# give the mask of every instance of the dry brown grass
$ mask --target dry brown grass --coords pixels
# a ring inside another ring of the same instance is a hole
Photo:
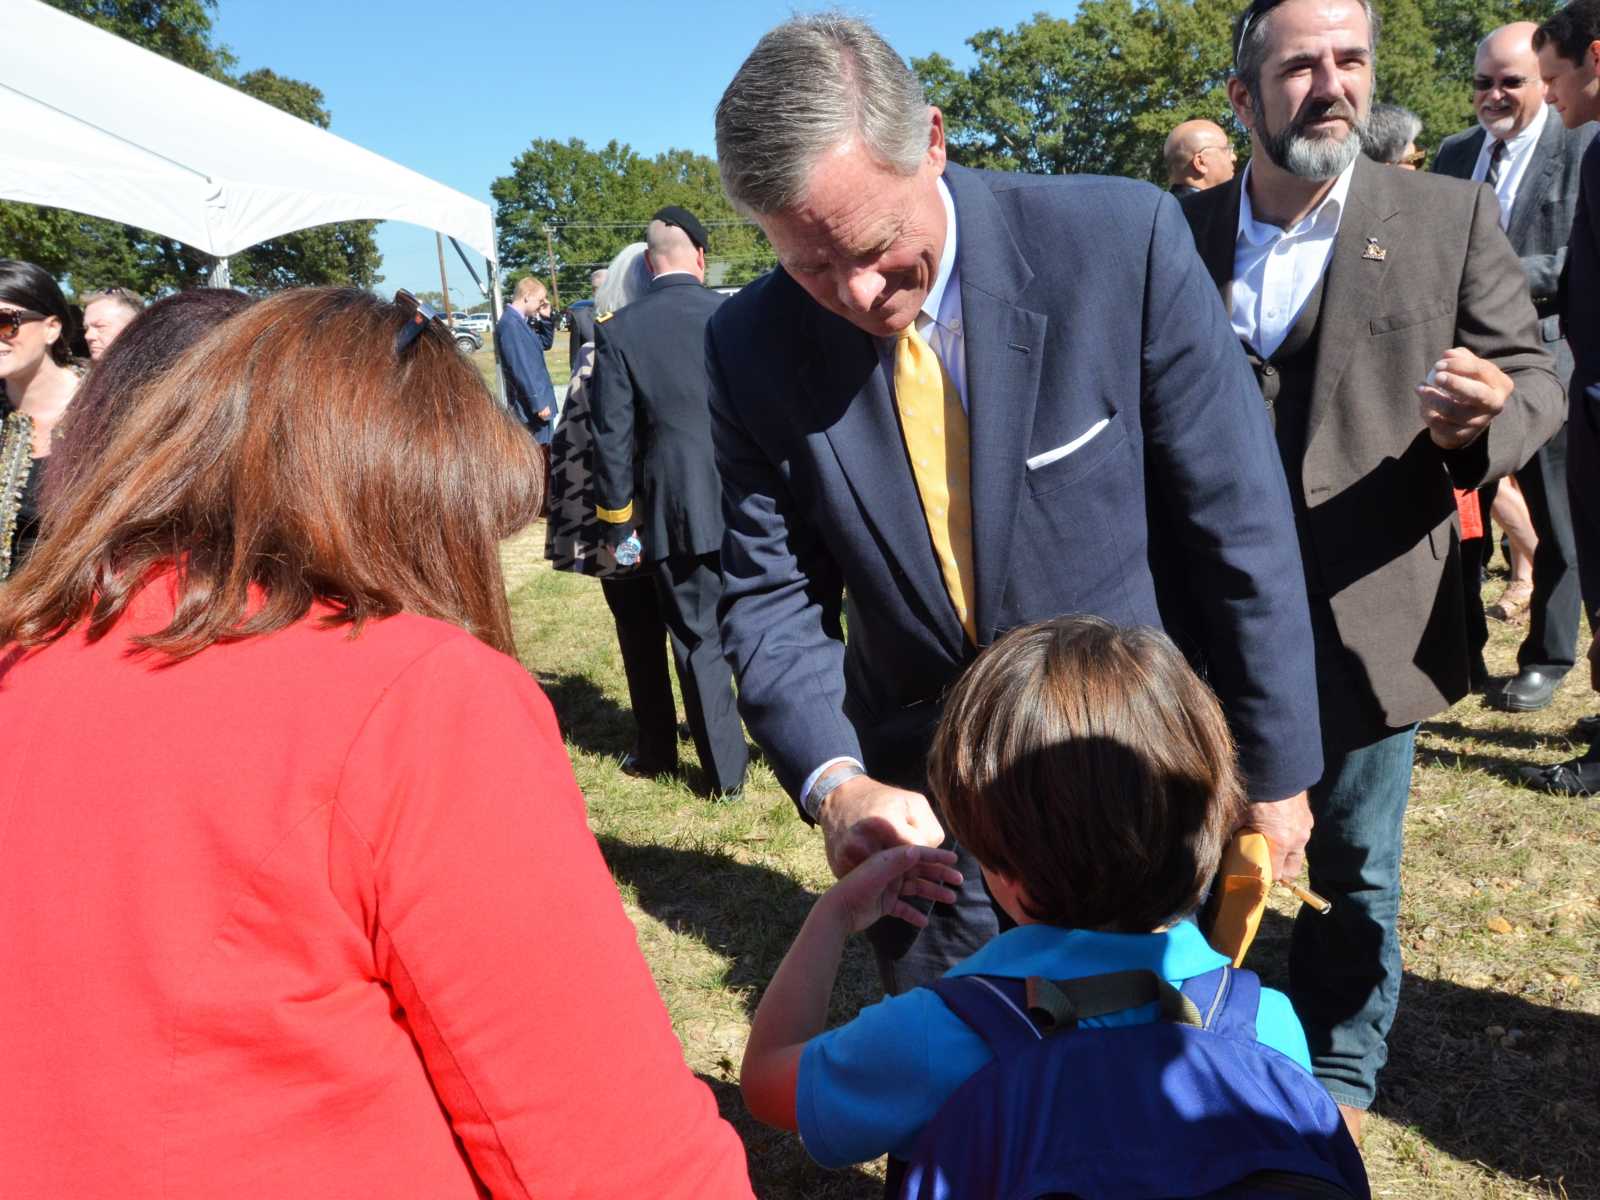
[[[1512,718],[1469,698],[1422,729],[1407,830],[1406,893],[1401,922],[1407,969],[1391,1059],[1365,1147],[1375,1195],[1387,1197],[1600,1197],[1600,802],[1547,797],[1517,788],[1509,778],[1512,764],[1570,756],[1572,722],[1595,709],[1580,667],[1547,711]],[[744,1113],[734,1081],[754,1004],[817,891],[830,880],[817,837],[801,823],[758,758],[742,804],[721,806],[698,799],[684,779],[635,780],[619,771],[633,732],[613,628],[597,584],[546,569],[542,525],[506,545],[505,561],[522,656],[553,698],[598,835],[692,1067],[708,1082],[746,1142],[758,1195],[776,1200],[803,1197],[868,1199],[882,1194],[878,1169],[825,1172],[810,1163],[794,1137],[757,1126]],[[875,974],[858,945],[850,950],[835,998],[836,1020],[875,998]],[[1291,902],[1270,915],[1250,964],[1281,987]],[[1495,626],[1490,670],[1509,674],[1520,630]],[[694,750],[684,741],[679,760],[692,767]]]

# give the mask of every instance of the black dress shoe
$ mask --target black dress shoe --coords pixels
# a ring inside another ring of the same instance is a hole
[[[1489,696],[1488,700],[1492,707],[1514,712],[1528,712],[1542,709],[1550,704],[1562,676],[1533,668],[1522,670],[1505,684],[1500,692]]]
[[[646,760],[633,753],[629,753],[622,759],[621,768],[624,773],[633,777],[650,778],[672,773],[676,768],[676,763],[665,760]]]
[[[1560,795],[1575,796],[1591,796],[1600,794],[1600,762],[1575,759],[1570,761],[1543,767],[1522,766],[1517,773],[1525,786]]]

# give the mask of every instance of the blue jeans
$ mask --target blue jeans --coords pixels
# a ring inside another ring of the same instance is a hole
[[[1402,967],[1396,924],[1399,910],[1403,823],[1409,791],[1417,726],[1412,726],[1351,750],[1326,752],[1324,778],[1309,791],[1315,824],[1307,849],[1311,887],[1334,905],[1324,916],[1303,905],[1296,919],[1290,949],[1290,995],[1308,1038],[1314,1071],[1338,1103],[1365,1110],[1375,1098],[1377,1077],[1387,1058],[1386,1040],[1398,1005]]]

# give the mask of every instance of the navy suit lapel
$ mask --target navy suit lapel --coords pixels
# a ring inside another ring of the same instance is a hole
[[[1452,153],[1440,157],[1435,166],[1436,172],[1470,181],[1486,136],[1485,132],[1480,126],[1452,147]]]
[[[807,389],[813,396],[850,398],[835,421],[824,432],[857,505],[894,574],[903,575],[923,608],[925,618],[957,662],[962,658],[965,633],[951,605],[931,543],[920,497],[904,453],[904,443],[877,345],[871,337],[807,300],[805,310],[817,352],[808,369]]]
[[[1222,299],[1225,311],[1231,308],[1231,284],[1235,267],[1241,192],[1244,177],[1242,171],[1228,183],[1205,193],[1205,201],[1191,201],[1185,206],[1205,204],[1210,214],[1196,233],[1197,250]]]
[[[958,217],[957,263],[960,280],[971,452],[971,492],[974,528],[974,566],[977,588],[975,621],[980,645],[991,641],[999,621],[1015,535],[1015,525],[1039,387],[1047,319],[1017,302],[1034,275],[1012,237],[999,206],[982,175],[951,166],[945,175]]]

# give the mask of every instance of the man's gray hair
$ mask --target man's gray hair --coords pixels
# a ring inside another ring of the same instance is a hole
[[[78,298],[78,303],[81,308],[86,310],[91,304],[102,301],[108,301],[116,303],[135,313],[141,312],[146,305],[142,296],[133,290],[117,286],[112,286],[90,292]]]
[[[745,213],[766,214],[792,206],[802,198],[814,166],[825,153],[858,136],[874,159],[905,176],[916,172],[928,148],[931,116],[921,84],[905,62],[869,24],[835,11],[793,18],[764,35],[725,90],[715,113],[717,152],[723,185],[733,203]]]
[[[1400,161],[1408,145],[1414,142],[1421,132],[1422,122],[1417,115],[1404,107],[1387,103],[1375,103],[1372,107],[1362,135],[1362,149],[1367,156],[1377,162],[1392,165]]]
[[[1258,109],[1260,105],[1260,74],[1265,58],[1270,16],[1283,0],[1255,0],[1236,19],[1233,27],[1234,65],[1235,74],[1245,85]],[[1382,20],[1370,0],[1360,0],[1369,25],[1369,48],[1375,60]]]
[[[638,299],[648,290],[652,277],[645,261],[646,243],[636,242],[628,245],[615,256],[606,269],[606,277],[594,295],[596,314],[613,312]]]

